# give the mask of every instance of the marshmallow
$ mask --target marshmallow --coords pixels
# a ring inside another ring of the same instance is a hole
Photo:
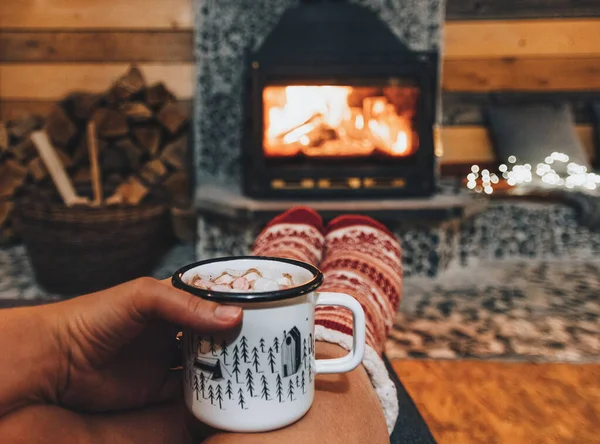
[[[214,282],[214,283],[219,284],[229,284],[233,282],[235,278],[232,276],[226,273],[224,273],[218,277]]]
[[[274,291],[279,290],[279,284],[274,280],[263,278],[258,278],[254,283],[254,290],[260,292]]]

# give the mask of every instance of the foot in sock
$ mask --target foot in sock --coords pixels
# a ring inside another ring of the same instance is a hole
[[[402,282],[401,249],[396,237],[384,226],[370,217],[347,215],[334,219],[328,226],[325,238],[325,255],[321,265],[325,278],[324,283],[319,290],[346,293],[357,299],[363,307],[367,320],[367,342],[377,353],[381,354],[401,298]],[[347,334],[352,335],[352,316],[349,312],[338,307],[317,307],[315,324]]]
[[[296,259],[319,266],[322,257],[324,242],[322,217],[312,209],[304,207],[295,207],[276,217],[266,226],[256,239],[252,253],[256,256],[267,256]]]
[[[367,342],[370,346],[366,350],[363,365],[369,375],[384,412],[389,432],[393,429],[398,413],[398,404],[395,385],[390,378],[381,357],[387,333],[390,328],[400,300],[402,283],[401,250],[397,240],[384,226],[370,218],[359,216],[342,216],[330,222],[325,236],[321,218],[315,211],[305,208],[295,208],[273,219],[256,240],[253,254],[298,259],[321,267],[326,278],[319,291],[342,292],[354,297],[361,303],[366,314]],[[337,344],[349,350],[352,346],[352,315],[341,307],[317,307],[315,337],[317,341],[323,341]],[[324,249],[326,257],[321,263]]]

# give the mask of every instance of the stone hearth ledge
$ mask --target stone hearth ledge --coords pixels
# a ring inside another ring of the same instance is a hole
[[[196,207],[200,214],[207,214],[224,217],[229,219],[261,222],[267,221],[278,214],[294,206],[307,206],[316,210],[326,219],[330,219],[336,216],[347,213],[360,213],[382,221],[416,221],[441,222],[451,220],[470,218],[484,210],[488,204],[488,200],[478,196],[461,194],[455,195],[438,194],[429,198],[367,199],[321,200],[279,200],[255,199],[244,196],[238,188],[215,185],[204,185],[199,187],[196,196]]]

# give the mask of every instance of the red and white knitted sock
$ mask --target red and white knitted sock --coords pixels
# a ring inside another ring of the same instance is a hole
[[[295,207],[276,217],[266,226],[256,239],[252,253],[256,256],[268,256],[295,259],[310,263],[318,267],[321,262],[324,244],[324,228],[321,216],[312,209],[304,207]]]
[[[290,258],[305,261],[321,267],[325,276],[324,283],[319,290],[345,293],[357,299],[364,308],[367,320],[367,346],[363,364],[369,375],[380,400],[390,433],[393,429],[398,413],[398,404],[396,388],[381,358],[385,340],[400,300],[402,279],[401,250],[397,240],[384,226],[370,218],[362,216],[342,216],[330,222],[325,238],[322,218],[311,208],[296,207],[273,219],[256,239],[252,255]],[[349,351],[352,347],[352,318],[350,312],[340,307],[318,307],[315,317],[315,340],[336,343]],[[321,263],[324,246],[326,251],[325,260]]]
[[[395,386],[391,380],[381,358],[387,336],[392,326],[395,314],[400,302],[402,291],[401,247],[393,234],[379,222],[364,216],[345,215],[335,219],[329,224],[325,238],[325,257],[320,265],[325,277],[324,283],[319,290],[344,293],[352,296],[360,302],[365,312],[367,332],[367,350],[363,364],[369,373],[384,410],[389,429],[393,429],[398,413],[398,406]],[[349,311],[338,307],[318,307],[315,315],[316,339],[336,343],[348,349],[352,346],[352,316]]]

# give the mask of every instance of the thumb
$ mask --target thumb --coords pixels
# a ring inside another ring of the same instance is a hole
[[[169,284],[150,278],[141,278],[114,288],[116,298],[120,304],[124,304],[132,317],[142,323],[154,319],[162,319],[175,324],[198,331],[218,331],[232,328],[241,322],[242,316],[242,311],[240,307],[227,305],[221,305],[190,294],[175,288]]]

